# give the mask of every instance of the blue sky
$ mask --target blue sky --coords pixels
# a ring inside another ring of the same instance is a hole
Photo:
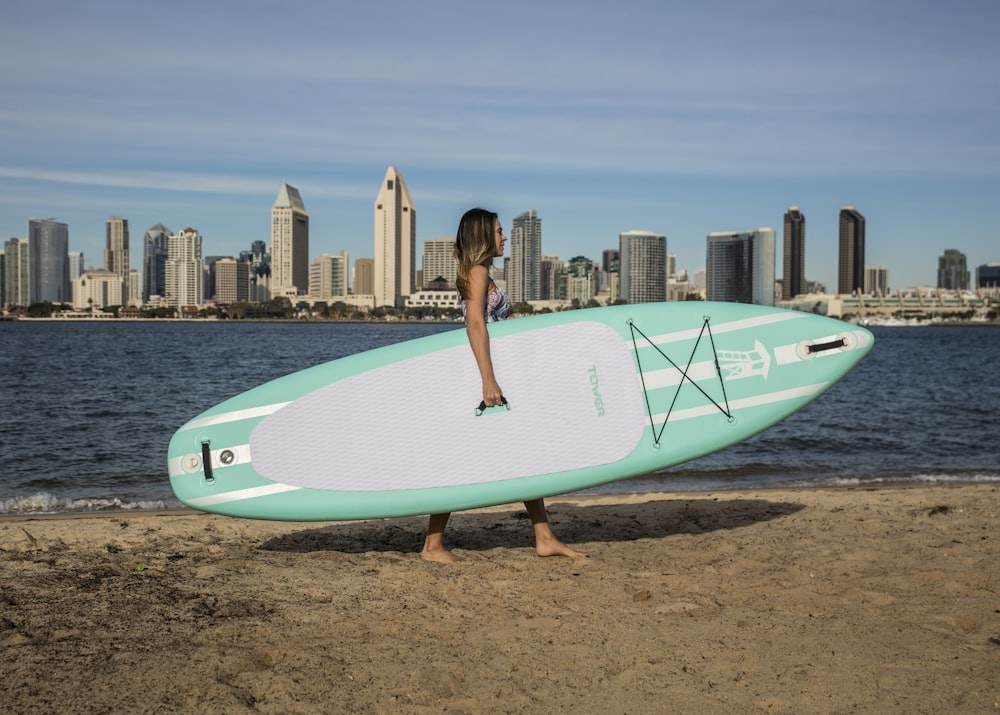
[[[994,0],[724,1],[705,3],[654,1],[358,2],[75,0],[16,0],[4,4],[0,43],[0,239],[26,235],[29,217],[51,217],[70,224],[70,250],[82,250],[91,265],[101,265],[107,216],[129,218],[135,268],[140,262],[142,234],[155,223],[201,231],[206,255],[234,255],[255,240],[269,240],[270,209],[283,180],[299,188],[311,219],[311,255],[347,250],[352,260],[373,255],[373,203],[387,165],[404,174],[417,210],[418,242],[452,234],[463,210],[477,204],[499,211],[507,227],[517,213],[534,208],[543,219],[543,251],[566,259],[617,247],[618,233],[634,229],[662,232],[682,268],[702,268],[709,232],[773,227],[780,238],[784,211],[797,204],[807,218],[806,277],[836,288],[837,220],[841,205],[853,205],[867,218],[867,263],[887,265],[893,287],[935,283],[938,256],[948,247],[966,252],[970,267],[1000,259],[1000,4]]]

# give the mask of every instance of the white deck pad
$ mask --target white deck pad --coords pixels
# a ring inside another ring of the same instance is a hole
[[[478,417],[473,413],[482,396],[481,379],[470,347],[466,345],[419,356],[335,382],[288,404],[260,422],[251,432],[250,449],[256,470],[267,479],[293,486],[342,491],[380,491],[465,485],[552,473],[612,463],[629,455],[642,438],[646,420],[642,389],[629,344],[612,328],[597,322],[576,322],[490,339],[497,379],[510,403],[510,411],[495,407]]]

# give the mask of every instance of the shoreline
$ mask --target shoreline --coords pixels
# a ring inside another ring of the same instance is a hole
[[[392,320],[366,320],[323,318],[290,318],[262,319],[258,318],[220,319],[216,317],[166,318],[137,317],[133,318],[111,317],[77,317],[55,316],[46,317],[0,316],[0,321],[11,322],[112,323],[116,322],[135,323],[270,323],[295,324],[331,323],[338,324],[384,325],[393,324],[406,325],[449,324],[464,325],[461,319],[410,320],[398,317]],[[892,328],[933,327],[1000,327],[1000,321],[992,320],[930,320],[908,323],[904,319],[878,318],[873,321],[862,316],[852,315],[850,319],[835,318],[845,323],[869,327]]]
[[[633,491],[598,493],[569,493],[545,497],[546,503],[553,503],[597,500],[601,503],[636,503],[651,499],[704,498],[709,495],[719,497],[736,492],[747,495],[773,493],[795,493],[801,491],[826,491],[837,492],[847,490],[872,491],[923,488],[939,488],[946,489],[970,486],[989,486],[1000,487],[1000,480],[988,479],[964,479],[946,480],[903,479],[896,481],[876,481],[869,483],[833,484],[828,483],[762,486],[739,486],[698,489]],[[82,518],[112,518],[133,515],[152,515],[159,516],[201,514],[213,514],[177,503],[177,506],[96,509],[71,511],[0,512],[0,524],[6,521],[41,519]],[[319,523],[356,523],[371,520],[321,521],[276,521],[276,523],[296,523],[300,524]],[[469,509],[459,513],[488,512],[513,506],[506,504]],[[66,497],[65,500],[80,499],[93,499],[97,497]],[[384,518],[412,518],[412,517],[386,517]]]
[[[0,519],[0,562],[5,582],[0,599],[0,696],[12,711],[273,713],[347,711],[382,713],[662,712],[666,702],[672,712],[995,712],[1000,705],[1000,484],[923,485],[572,496],[547,499],[553,527],[562,540],[591,554],[587,559],[538,558],[531,547],[530,526],[519,504],[455,513],[445,539],[465,561],[448,567],[418,560],[427,517],[343,522],[278,522],[237,519],[186,510],[21,516]]]

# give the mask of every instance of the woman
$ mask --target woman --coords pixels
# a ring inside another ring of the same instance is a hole
[[[506,293],[494,283],[488,274],[493,258],[502,256],[506,239],[497,214],[476,207],[466,212],[461,219],[456,237],[455,254],[458,264],[457,286],[461,295],[468,337],[482,380],[482,401],[487,407],[501,405],[505,399],[497,382],[490,354],[489,336],[486,323],[505,319],[512,314],[512,306]],[[543,500],[536,499],[524,502],[533,526],[536,552],[540,556],[558,555],[576,557],[587,555],[567,546],[556,538],[549,524]],[[426,560],[450,563],[460,560],[443,545],[443,533],[451,513],[431,514],[421,558]]]

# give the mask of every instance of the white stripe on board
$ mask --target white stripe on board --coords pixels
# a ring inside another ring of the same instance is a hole
[[[741,409],[808,397],[824,389],[829,383],[824,382],[815,384],[729,401],[730,413]],[[670,422],[695,418],[715,414],[724,416],[717,406],[709,403],[702,406],[677,410],[669,413],[668,427]],[[667,417],[667,413],[662,413],[647,419],[647,423],[660,426]]]
[[[710,324],[712,335],[718,335],[724,333],[807,317],[810,314],[794,311],[782,311],[719,324]],[[702,326],[698,327],[649,337],[650,341],[657,345],[685,340],[696,339],[702,332]],[[646,344],[642,337],[637,335],[635,343],[641,347]],[[642,326],[638,322],[636,326],[641,330]],[[707,329],[704,336],[707,340]]]
[[[277,483],[260,486],[191,499],[187,502],[193,506],[209,506],[258,497],[281,493],[300,489],[300,487]]]
[[[685,368],[685,364],[678,363],[681,369],[673,367],[644,371],[642,373],[643,383],[648,391],[659,388],[675,386],[679,384],[683,378],[681,370]],[[719,380],[714,361],[703,361],[692,364],[686,371],[688,380],[698,382],[712,379]]]
[[[220,424],[270,415],[289,404],[291,402],[283,402],[235,411],[201,418],[197,418],[184,425],[181,430],[195,429]]]

